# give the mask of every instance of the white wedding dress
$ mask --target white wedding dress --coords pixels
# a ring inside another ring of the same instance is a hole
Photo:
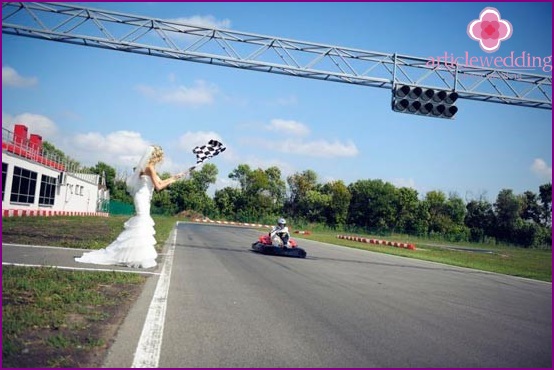
[[[156,241],[154,237],[155,233],[154,222],[150,214],[150,205],[154,187],[151,177],[144,175],[140,177],[140,187],[134,196],[134,202],[136,210],[136,215],[128,220],[124,225],[125,230],[119,235],[117,239],[106,248],[85,253],[81,257],[74,259],[78,262],[105,265],[121,265],[138,268],[150,268],[156,266],[157,253],[155,249]]]

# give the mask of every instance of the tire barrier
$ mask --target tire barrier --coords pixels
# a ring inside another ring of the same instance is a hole
[[[62,216],[90,216],[105,217],[109,217],[109,213],[103,212],[89,212],[67,211],[62,211],[40,210],[26,210],[16,209],[14,210],[2,210],[2,217],[28,217],[26,216],[34,217],[39,216],[43,217]]]
[[[395,242],[383,240],[352,236],[344,235],[337,235],[337,238],[347,240],[360,242],[364,243],[380,245],[384,245],[407,249],[412,250],[416,250],[415,245],[410,243],[405,243]]]
[[[224,225],[242,226],[253,227],[259,227],[270,228],[273,226],[268,225],[258,224],[248,223],[244,223],[225,221],[215,221],[207,218],[203,219],[202,219],[197,218],[192,221],[202,223],[208,223]]]

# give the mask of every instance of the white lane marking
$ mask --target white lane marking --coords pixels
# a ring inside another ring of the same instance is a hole
[[[30,245],[20,244],[6,243],[2,243],[2,246],[15,247],[35,248],[44,249],[52,249],[69,250],[80,251],[82,250],[87,251],[91,251],[91,249],[71,248],[64,247],[50,246]]]
[[[91,271],[117,272],[129,273],[144,274],[156,275],[160,275],[160,273],[154,272],[135,270],[120,270],[116,269],[94,268],[83,268],[79,267],[59,266],[50,265],[30,264],[13,263],[7,262],[2,262],[2,266],[8,266],[31,267],[42,267],[53,268],[62,270]]]
[[[159,363],[164,327],[171,272],[176,241],[177,231],[177,226],[174,230],[173,241],[169,247],[166,259],[163,264],[162,270],[149,308],[140,339],[135,352],[133,361],[132,368],[157,368]]]

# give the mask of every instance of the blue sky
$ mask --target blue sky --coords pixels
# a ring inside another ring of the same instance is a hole
[[[31,39],[2,34],[2,114],[3,128],[21,122],[86,166],[104,161],[123,173],[131,168],[148,143],[159,144],[166,150],[166,159],[160,170],[177,172],[196,162],[191,148],[213,137],[225,142],[228,150],[214,160],[219,170],[218,182],[210,191],[234,184],[227,176],[239,164],[248,163],[252,168],[278,166],[286,176],[309,169],[316,171],[320,182],[341,179],[347,184],[360,179],[381,179],[396,185],[414,187],[421,196],[431,190],[453,191],[467,200],[484,195],[493,202],[501,188],[508,188],[519,194],[529,189],[537,193],[540,185],[551,181],[552,151],[552,111],[459,99],[456,120],[435,119],[391,112],[390,90],[292,77]],[[182,3],[79,3],[90,7],[165,19],[178,19],[239,31],[387,53],[397,53],[428,58],[445,54],[487,56],[466,33],[467,26],[487,6],[495,7],[512,24],[514,32],[496,54],[504,57],[511,51],[545,57],[552,54],[552,7],[549,3]],[[532,73],[549,74],[538,69]]]

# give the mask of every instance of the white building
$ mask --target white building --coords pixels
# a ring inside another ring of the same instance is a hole
[[[89,215],[94,216],[108,216],[107,205],[109,198],[109,192],[105,185],[105,179],[100,175],[80,172],[56,157],[43,152],[42,145],[42,137],[33,133],[28,138],[26,126],[18,124],[14,126],[14,132],[2,128],[2,217],[19,216]]]

